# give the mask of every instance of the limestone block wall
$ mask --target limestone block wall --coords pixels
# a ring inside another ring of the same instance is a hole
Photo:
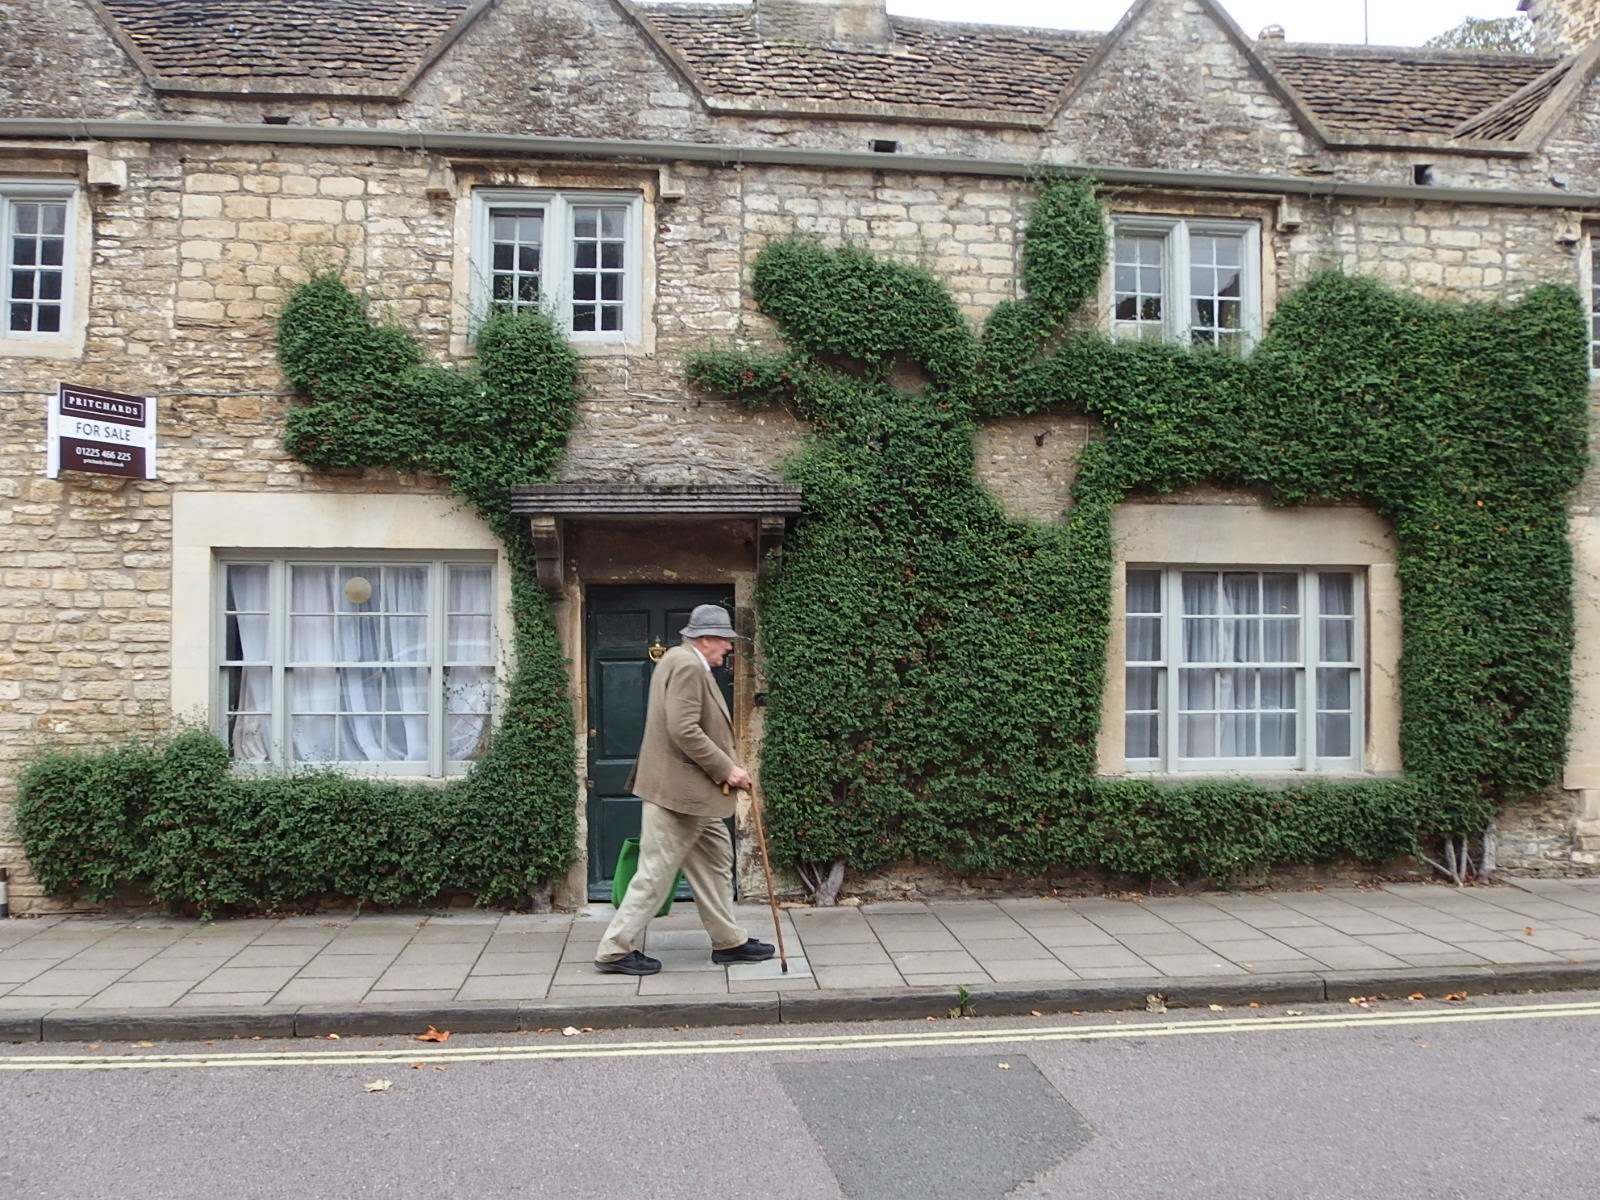
[[[1524,7],[1533,24],[1535,42],[1541,49],[1552,52],[1569,52],[1581,48],[1600,35],[1600,5],[1591,0],[1529,0]]]
[[[771,342],[773,328],[752,306],[747,272],[761,246],[792,233],[855,244],[922,266],[944,281],[973,322],[1016,292],[1029,192],[1025,182],[968,175],[796,166],[673,164],[667,168],[505,160],[387,148],[127,141],[103,148],[126,169],[126,182],[83,191],[92,212],[89,318],[82,356],[69,361],[9,355],[0,362],[0,862],[21,866],[9,818],[17,764],[40,745],[103,746],[170,721],[173,641],[201,635],[172,625],[172,502],[183,493],[442,496],[439,481],[380,472],[332,477],[288,460],[278,445],[289,396],[275,362],[275,318],[285,295],[312,270],[332,266],[369,288],[378,308],[417,332],[436,356],[454,362],[469,352],[461,336],[462,213],[475,183],[524,180],[595,187],[604,174],[644,196],[651,265],[646,344],[585,355],[586,392],[563,478],[678,483],[776,480],[805,431],[783,412],[748,412],[684,386],[682,356],[712,343]],[[1267,302],[1328,265],[1368,273],[1431,295],[1500,300],[1547,280],[1577,280],[1577,249],[1558,210],[1118,191],[1106,196],[1113,210],[1229,213],[1261,220]],[[60,379],[159,397],[159,480],[44,479],[43,407]],[[1076,452],[1094,432],[1090,421],[1057,417],[993,423],[980,434],[977,459],[983,481],[1017,515],[1053,520],[1065,503]],[[1242,158],[1266,153],[1285,130],[1267,117],[1232,141]],[[13,890],[18,906],[39,903],[25,874]],[[1582,724],[1582,754],[1598,735]],[[761,136],[790,136],[774,122]]]

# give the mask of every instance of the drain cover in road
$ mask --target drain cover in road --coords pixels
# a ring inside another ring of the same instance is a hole
[[[856,1200],[996,1200],[1042,1174],[1093,1139],[1091,1127],[1024,1056],[987,1056],[778,1064],[775,1071],[821,1147],[846,1195]]]

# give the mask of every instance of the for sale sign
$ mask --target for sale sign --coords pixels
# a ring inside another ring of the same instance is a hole
[[[148,479],[156,478],[155,449],[155,398],[120,394],[61,382],[49,415],[47,435],[48,453],[48,476],[55,479],[63,469]]]

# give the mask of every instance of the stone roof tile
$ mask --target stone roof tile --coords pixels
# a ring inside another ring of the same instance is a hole
[[[1299,96],[1313,114],[1335,133],[1368,137],[1391,135],[1448,135],[1473,118],[1504,101],[1557,66],[1558,59],[1510,54],[1467,54],[1426,49],[1320,46],[1263,42],[1256,45],[1263,58]]]
[[[1094,52],[1103,35],[922,21],[890,16],[894,45],[820,44],[765,40],[756,32],[751,5],[672,5],[643,6],[639,10],[660,38],[693,71],[709,97],[755,105],[765,102],[911,107],[955,118],[979,112],[1035,121],[1048,117],[1069,81]]]
[[[1504,101],[1486,110],[1455,130],[1454,137],[1489,140],[1514,140],[1548,101],[1557,88],[1566,78],[1573,65],[1572,60],[1566,60]]]
[[[472,0],[102,0],[103,6],[160,77],[167,79],[291,78],[351,83],[393,84],[406,78],[467,11]]]

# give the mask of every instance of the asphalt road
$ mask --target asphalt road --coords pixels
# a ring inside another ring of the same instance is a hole
[[[996,1200],[1004,1196],[1109,1200],[1186,1197],[1274,1200],[1365,1197],[1584,1198],[1600,1191],[1600,993],[1143,1014],[711,1030],[548,1032],[516,1036],[454,1036],[441,1045],[400,1038],[198,1044],[0,1046],[0,1196],[19,1200],[161,1198],[539,1197],[671,1200]]]

